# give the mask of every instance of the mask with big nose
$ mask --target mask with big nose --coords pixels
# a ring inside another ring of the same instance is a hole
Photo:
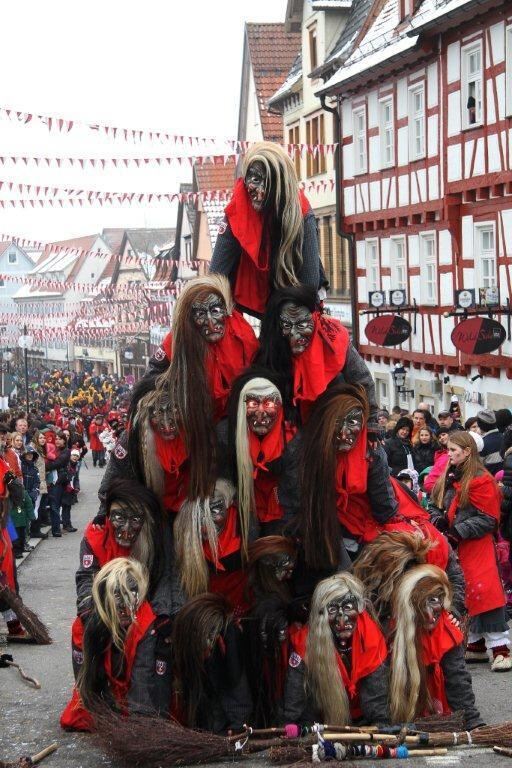
[[[425,601],[422,612],[422,622],[424,629],[430,632],[434,630],[438,623],[443,610],[443,597],[441,593],[440,594],[429,596]]]
[[[349,593],[342,598],[336,599],[328,603],[327,608],[327,615],[332,634],[336,645],[339,650],[348,650],[351,646],[352,637],[355,629],[358,613],[358,606],[356,597]]]
[[[277,389],[274,390],[264,395],[249,392],[245,398],[247,422],[249,429],[260,438],[266,436],[272,429],[276,423],[280,414],[282,407],[281,395]]]
[[[291,354],[295,356],[301,355],[309,346],[314,332],[314,319],[312,314],[308,308],[294,303],[290,301],[283,304],[280,312],[279,319],[281,331],[282,335],[289,340]]]
[[[136,510],[113,502],[110,509],[110,519],[116,542],[119,546],[126,548],[131,548],[135,543],[142,529],[145,519],[145,510]]]
[[[205,341],[209,343],[214,343],[219,341],[224,337],[227,312],[226,306],[224,301],[218,294],[210,293],[202,299],[197,301],[192,304],[192,321]]]
[[[260,161],[254,161],[249,167],[245,176],[244,182],[253,208],[256,212],[261,212],[264,208],[267,201],[267,176],[264,164]]]

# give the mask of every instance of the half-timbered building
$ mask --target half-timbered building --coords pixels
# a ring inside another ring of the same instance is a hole
[[[512,2],[499,0],[375,0],[343,63],[319,91],[337,101],[342,145],[338,169],[342,229],[354,237],[359,345],[376,378],[381,405],[390,407],[397,400],[392,373],[396,363],[407,368],[407,380],[399,403],[409,409],[414,402],[427,401],[434,411],[457,395],[467,417],[484,405],[493,408],[512,406],[512,366],[510,332],[498,351],[477,355],[460,352],[452,343],[452,331],[462,318],[453,316],[456,291],[474,290],[475,306],[468,312],[483,312],[484,289],[491,289],[497,305],[487,308],[508,332],[510,317],[507,313],[512,297]],[[396,347],[377,346],[366,338],[365,329],[376,311],[370,304],[370,293],[382,291],[385,308],[405,290],[405,310],[400,310],[414,330],[408,340]]]

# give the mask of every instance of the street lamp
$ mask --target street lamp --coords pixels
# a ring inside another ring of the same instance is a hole
[[[399,404],[398,399],[398,395],[402,394],[405,395],[409,394],[414,398],[414,390],[405,387],[406,377],[406,370],[402,364],[396,365],[392,372],[392,376],[394,381],[396,393],[397,407]]]

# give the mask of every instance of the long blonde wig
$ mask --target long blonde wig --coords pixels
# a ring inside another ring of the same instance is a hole
[[[336,657],[336,651],[328,619],[327,606],[331,601],[339,599],[350,593],[356,598],[358,614],[366,608],[363,584],[355,577],[347,573],[340,573],[318,582],[313,595],[309,618],[309,629],[306,648],[306,684],[322,717],[324,722],[346,725],[350,723],[350,709],[348,696],[340,677]]]
[[[129,608],[133,620],[138,609],[146,597],[148,589],[148,571],[140,562],[130,558],[115,558],[102,567],[93,580],[92,594],[93,606],[103,624],[108,628],[115,646],[122,652],[124,645],[124,632],[119,621],[118,612],[116,605],[116,595],[118,595]],[[138,598],[136,602],[129,585],[134,581],[138,588]]]
[[[189,598],[208,591],[209,579],[209,572],[203,549],[202,526],[206,528],[208,543],[215,562],[218,556],[218,537],[216,528],[213,522],[210,510],[210,497],[204,500],[185,501],[182,505],[175,521],[174,528],[175,550],[181,583],[186,594]],[[233,503],[235,492],[234,486],[227,480],[220,478],[215,482],[215,494],[223,497],[227,508]]]
[[[276,385],[264,378],[256,377],[247,382],[240,392],[238,403],[235,440],[238,484],[238,502],[241,534],[245,552],[247,552],[247,546],[250,518],[255,512],[254,480],[253,476],[254,470],[250,452],[249,439],[249,429],[246,416],[246,398],[249,393],[257,395],[258,397],[273,396],[277,395],[280,403],[282,403],[282,398]]]
[[[244,179],[251,164],[261,162],[265,168],[267,183],[266,195],[272,195],[269,201],[273,208],[274,216],[281,226],[281,235],[274,277],[277,288],[299,285],[298,273],[303,261],[302,250],[304,230],[303,217],[298,192],[298,179],[293,161],[279,145],[269,142],[261,142],[253,145],[245,156],[242,169]]]
[[[421,565],[413,568],[404,574],[395,590],[393,598],[393,616],[395,623],[395,629],[391,657],[390,696],[390,711],[392,722],[399,723],[412,721],[420,712],[426,710],[430,704],[426,682],[426,671],[422,662],[420,640],[423,608],[427,597],[441,594],[444,608],[448,610],[451,603],[451,589],[446,573],[436,566],[430,565]]]

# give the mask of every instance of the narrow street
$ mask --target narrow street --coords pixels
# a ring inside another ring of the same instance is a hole
[[[37,611],[47,624],[54,640],[50,647],[10,644],[8,650],[29,674],[41,681],[41,690],[37,691],[23,682],[14,669],[0,669],[0,760],[13,760],[23,755],[31,755],[55,741],[59,743],[58,751],[44,762],[45,768],[96,768],[115,765],[92,745],[90,735],[64,733],[59,727],[59,716],[71,692],[72,680],[69,633],[75,610],[74,576],[81,533],[86,523],[97,511],[97,490],[102,470],[82,467],[80,502],[72,511],[73,522],[79,530],[74,534],[64,534],[62,538],[42,541],[23,563],[18,571],[21,593],[26,603]],[[486,664],[471,667],[478,704],[486,722],[495,723],[512,718],[510,703],[511,678],[509,674],[491,674]],[[452,751],[445,757],[425,758],[407,761],[411,767],[419,765],[503,766],[510,765],[510,759],[497,756],[486,750],[477,749]],[[249,762],[261,764],[264,758],[257,758]]]

